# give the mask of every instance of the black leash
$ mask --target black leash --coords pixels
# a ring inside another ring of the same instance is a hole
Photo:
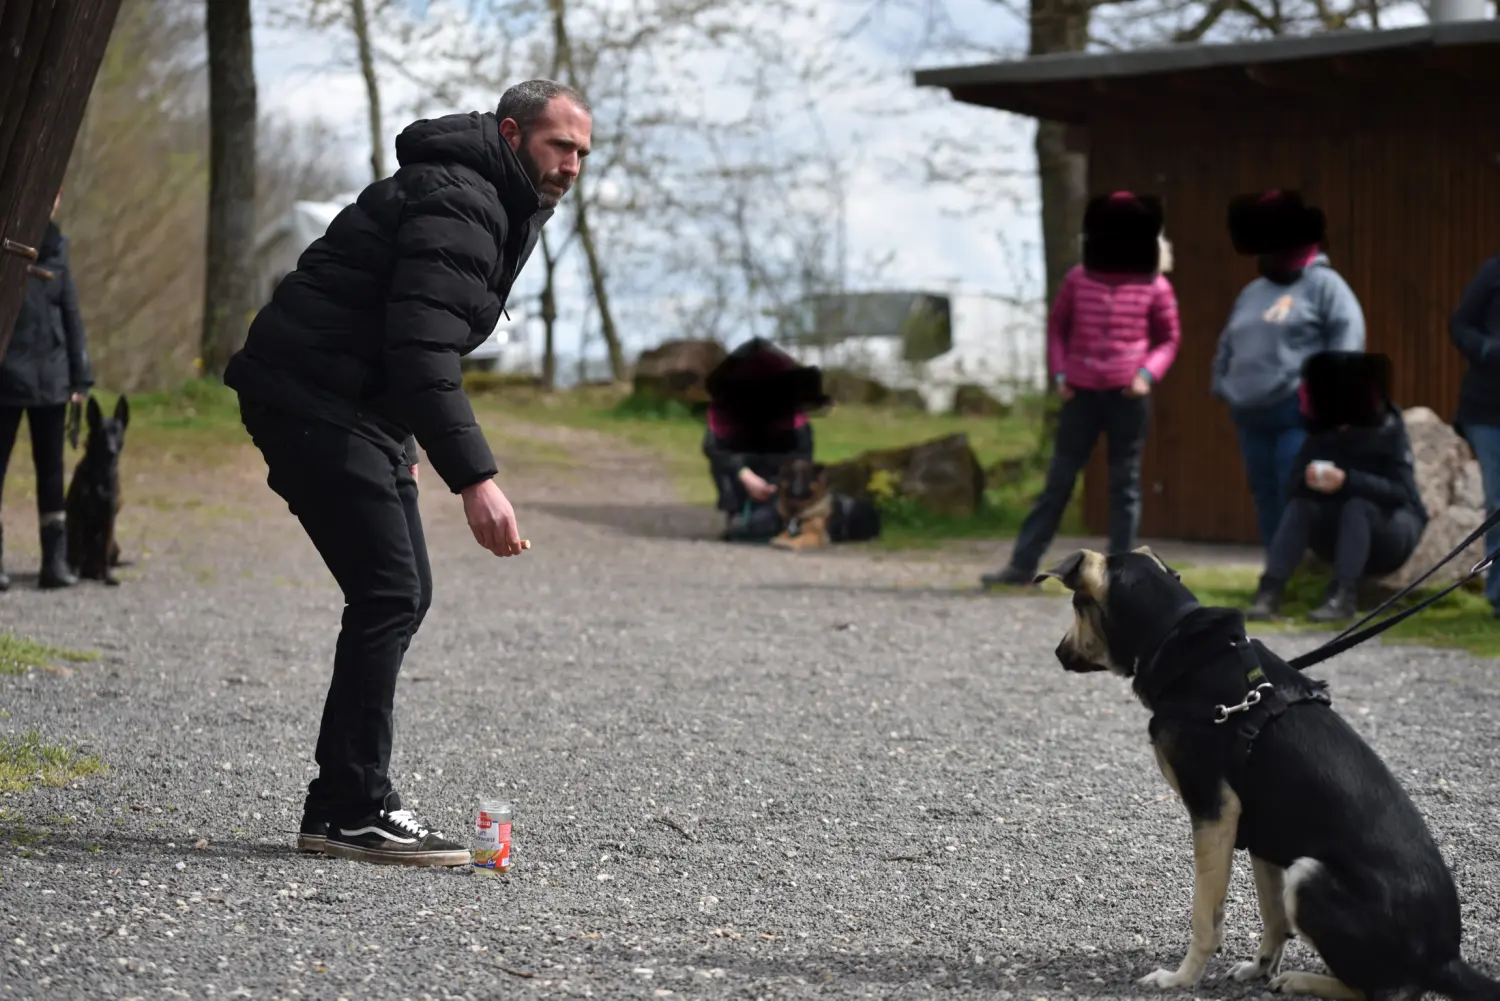
[[[1392,617],[1367,628],[1362,627],[1413,590],[1439,569],[1461,553],[1500,521],[1500,508],[1496,509],[1464,540],[1450,553],[1421,576],[1393,595],[1326,644],[1289,661],[1290,666],[1299,671],[1337,655],[1383,632],[1435,603],[1482,574],[1500,557],[1500,546],[1491,552],[1464,576],[1450,586]]]

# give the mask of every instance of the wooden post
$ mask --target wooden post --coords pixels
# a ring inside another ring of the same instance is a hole
[[[0,4],[0,82],[0,240],[0,343],[0,357],[5,352],[26,293],[29,266],[44,233],[56,194],[60,188],[90,94],[116,20],[121,0],[3,0]]]

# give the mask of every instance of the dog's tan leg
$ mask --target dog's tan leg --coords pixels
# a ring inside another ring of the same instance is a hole
[[[1230,877],[1241,805],[1237,796],[1226,785],[1221,792],[1221,811],[1218,820],[1195,822],[1193,829],[1195,876],[1192,909],[1191,941],[1187,954],[1176,971],[1160,969],[1140,979],[1140,985],[1167,989],[1194,985],[1200,980],[1208,960],[1217,949],[1222,933],[1222,914]]]
[[[1365,1001],[1366,996],[1363,991],[1349,986],[1333,976],[1297,971],[1279,974],[1270,981],[1269,986],[1273,991],[1293,995],[1323,998],[1333,1001]]]
[[[1262,935],[1256,959],[1237,964],[1232,971],[1233,979],[1240,982],[1276,975],[1290,932],[1290,924],[1283,900],[1285,872],[1282,868],[1252,855],[1251,860],[1260,913],[1263,925]]]

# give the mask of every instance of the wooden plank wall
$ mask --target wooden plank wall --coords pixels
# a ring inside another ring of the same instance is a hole
[[[1448,318],[1467,282],[1486,258],[1500,251],[1500,122],[1481,108],[1447,106],[1415,115],[1387,115],[1379,125],[1342,121],[1294,123],[1289,115],[1259,126],[1226,114],[1213,121],[1117,121],[1090,127],[1090,190],[1128,189],[1157,193],[1165,200],[1166,230],[1174,246],[1175,268],[1170,277],[1178,294],[1183,324],[1182,349],[1168,377],[1155,391],[1152,423],[1144,460],[1142,536],[1226,543],[1258,543],[1253,509],[1234,428],[1222,404],[1209,396],[1210,368],[1220,330],[1240,289],[1256,276],[1254,261],[1233,254],[1225,224],[1228,199],[1237,192],[1274,187],[1299,188],[1328,214],[1330,260],[1359,296],[1368,324],[1367,350],[1389,353],[1394,363],[1394,394],[1400,406],[1425,405],[1451,421],[1464,366],[1447,333]],[[1107,477],[1102,438],[1085,475],[1085,516],[1090,533],[1104,535],[1107,523]]]

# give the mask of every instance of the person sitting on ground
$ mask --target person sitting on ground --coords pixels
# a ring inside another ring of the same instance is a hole
[[[796,459],[812,460],[814,443],[808,413],[831,402],[821,391],[821,374],[816,367],[799,366],[792,357],[763,338],[755,338],[735,349],[708,377],[706,384],[711,398],[702,446],[717,493],[717,509],[725,513],[726,523],[721,540],[767,542],[783,529],[774,494],[782,465]]]
[[[1285,586],[1309,548],[1334,568],[1324,604],[1308,614],[1311,621],[1333,623],[1355,615],[1359,580],[1391,573],[1405,564],[1419,543],[1429,518],[1415,479],[1413,451],[1401,412],[1389,399],[1389,360],[1385,355],[1327,350],[1311,356],[1303,366],[1302,411],[1308,434],[1295,460],[1287,504],[1271,544],[1263,576],[1246,618],[1263,621],[1277,615]]]
[[[1043,555],[1051,544],[1079,477],[1102,433],[1107,439],[1109,494],[1109,550],[1114,554],[1134,549],[1141,513],[1141,468],[1150,418],[1150,392],[1174,364],[1181,337],[1175,290],[1163,273],[1166,262],[1162,211],[1158,198],[1119,192],[1091,199],[1083,221],[1082,263],[1068,271],[1048,317],[1048,365],[1063,403],[1058,416],[1052,456],[1043,491],[1023,523],[1008,563],[997,572],[981,575],[981,586],[1031,586]]]

